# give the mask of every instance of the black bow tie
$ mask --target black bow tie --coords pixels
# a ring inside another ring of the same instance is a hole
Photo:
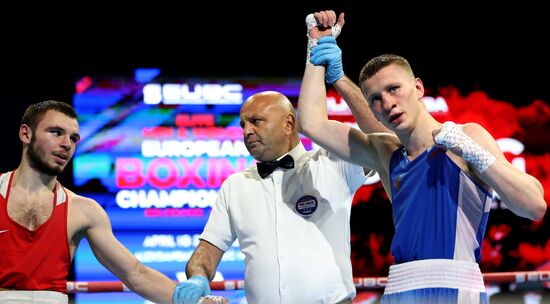
[[[276,168],[280,167],[285,169],[289,169],[294,168],[294,162],[293,157],[287,154],[287,155],[278,161],[276,160],[264,162],[258,162],[257,165],[258,172],[262,179],[265,178],[271,174]]]

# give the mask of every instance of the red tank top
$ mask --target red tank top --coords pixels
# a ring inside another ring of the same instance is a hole
[[[68,196],[61,184],[57,182],[54,192],[53,211],[49,219],[35,231],[31,231],[15,222],[8,215],[7,206],[13,175],[13,171],[0,175],[0,288],[20,290],[48,290],[66,293],[67,289],[66,285],[69,268],[71,263],[67,235],[67,214]]]

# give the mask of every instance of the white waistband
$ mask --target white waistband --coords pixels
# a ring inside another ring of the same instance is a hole
[[[484,292],[485,288],[481,272],[477,263],[456,260],[444,259],[430,259],[415,261],[390,266],[387,284],[385,290],[385,294],[395,293],[418,289],[429,288],[448,288],[480,292]]]
[[[68,296],[64,293],[53,291],[38,291],[16,290],[0,290],[0,303],[6,304],[33,303],[64,304],[68,304]]]

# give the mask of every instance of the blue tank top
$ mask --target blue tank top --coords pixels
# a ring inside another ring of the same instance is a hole
[[[393,154],[390,163],[390,177],[391,183],[393,219],[395,227],[395,234],[392,244],[392,253],[396,264],[423,259],[454,259],[473,262],[479,262],[481,258],[481,245],[487,222],[491,203],[496,198],[475,182],[448,157],[442,148],[435,146],[426,150],[415,159],[410,161],[404,148],[397,149]]]

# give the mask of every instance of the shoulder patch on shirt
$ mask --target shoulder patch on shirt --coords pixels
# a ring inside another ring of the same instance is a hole
[[[313,196],[309,195],[305,195],[298,199],[298,200],[295,205],[295,208],[296,212],[302,216],[307,217],[311,216],[315,211],[317,209],[318,203],[317,199]]]

